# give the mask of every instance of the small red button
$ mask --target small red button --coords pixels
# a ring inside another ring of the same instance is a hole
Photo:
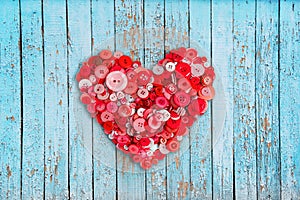
[[[125,68],[131,67],[132,63],[132,61],[130,57],[128,56],[123,55],[123,57],[122,55],[119,59],[119,62],[120,66],[124,67]]]

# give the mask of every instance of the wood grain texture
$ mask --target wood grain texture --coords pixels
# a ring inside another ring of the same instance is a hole
[[[190,197],[189,186],[190,188],[190,157],[189,150],[182,147],[184,141],[188,146],[190,144],[189,137],[185,137],[181,143],[181,150],[171,155],[166,155],[167,161],[167,199],[189,199]],[[171,49],[178,48],[182,46],[186,47],[189,46],[189,42],[188,38],[189,32],[189,12],[187,12],[189,6],[187,1],[176,1],[167,0],[165,3],[165,51],[170,51]]]
[[[116,50],[121,50],[124,54],[131,55],[132,59],[138,60],[144,65],[144,40],[143,36],[144,18],[143,19],[144,1],[135,0],[131,1],[115,1],[115,26],[116,38],[115,36],[116,44]],[[131,160],[128,156],[123,154],[121,151],[117,151],[117,193],[118,199],[145,199],[146,194],[145,179],[145,171],[137,164],[130,161]]]
[[[97,122],[96,120],[93,120],[93,142],[94,184],[94,199],[100,199],[104,197],[107,199],[116,199],[117,188],[116,181],[116,156],[115,158],[116,151],[115,147],[106,134],[104,134],[103,130]],[[109,0],[103,1],[97,1],[93,0],[91,5],[92,7],[92,14],[91,18],[92,22],[92,55],[99,53],[100,49],[107,48],[114,50],[115,41],[114,36],[114,2]]]
[[[69,194],[68,169],[68,91],[67,79],[68,75],[67,70],[67,26],[66,5],[57,1],[43,1],[44,37],[44,46],[45,90],[45,199],[63,199],[68,198]]]
[[[80,98],[80,94],[75,77],[78,72],[82,62],[91,55],[91,23],[90,21],[91,17],[90,2],[83,0],[67,0],[67,14],[68,32],[67,37],[68,45],[68,49],[67,53],[68,57],[68,76],[69,78],[68,83],[69,91],[68,95],[69,113],[69,165],[70,195],[70,199],[92,199],[93,195],[93,180],[92,173],[93,173],[91,144],[92,146],[92,121],[90,115],[86,110],[86,106],[78,106],[77,102]],[[78,118],[78,116],[82,116],[82,118]]]
[[[145,5],[144,10],[145,28],[144,32],[145,40],[145,67],[149,69],[156,65],[158,60],[164,56],[164,11],[165,7],[164,5],[164,1],[160,0],[145,0],[144,5]],[[163,161],[151,170],[147,171],[146,176],[146,198],[155,200],[167,198],[166,171],[165,161]]]
[[[0,111],[1,115],[0,124],[0,150],[1,154],[0,159],[0,199],[20,199],[21,195],[21,160],[22,156],[21,145],[21,128],[22,124],[21,93],[22,89],[21,76],[22,71],[20,58],[22,45],[20,34],[20,7],[19,2],[6,1],[1,3],[0,10],[0,33],[0,82],[2,86],[0,89]]]
[[[190,166],[191,174],[190,181],[190,185],[191,199],[212,199],[212,156],[211,152],[212,144],[212,139],[211,135],[212,131],[211,124],[211,103],[209,103],[209,107],[206,113],[198,120],[196,125],[191,129],[191,133],[195,135],[190,136],[191,142],[190,153],[191,157]],[[208,1],[203,0],[203,1],[192,0],[189,2],[190,14],[190,39],[191,47],[198,48],[193,44],[198,45],[205,50],[209,59],[210,59],[211,45],[211,26],[210,22],[211,16],[211,9],[210,11],[211,3]]]
[[[22,54],[23,98],[23,149],[22,172],[22,198],[27,199],[42,199],[44,194],[44,113],[44,74],[43,55],[42,20],[42,8],[41,1],[37,2],[29,1],[23,1],[21,5]]]
[[[280,2],[280,55],[280,72],[279,76],[280,80],[279,90],[280,102],[280,130],[281,174],[281,199],[300,199],[300,170],[299,166],[300,160],[300,115],[300,99],[299,101],[300,93],[300,56],[300,7],[299,3],[291,1],[284,2]]]
[[[278,93],[278,45],[279,41],[278,26],[278,1],[270,1],[268,2],[257,2],[257,23],[256,46],[256,102],[257,142],[257,177],[258,199],[280,199],[280,162],[279,139]]]
[[[255,19],[255,2],[242,1],[238,1],[234,3],[234,20],[233,24],[234,44],[233,54],[234,74],[234,88],[233,95],[234,99],[233,116],[234,120],[233,124],[234,132],[234,169],[235,195],[236,199],[257,199],[256,170],[256,139],[255,92],[255,32],[256,28]]]
[[[213,199],[233,199],[233,132],[234,134],[233,125],[233,71],[233,60],[232,56],[233,44],[233,32],[232,34],[233,27],[232,23],[233,19],[233,9],[231,1],[213,1],[212,4],[212,64],[217,67],[220,66],[220,72],[222,77],[226,77],[223,80],[225,91],[226,107],[227,111],[223,130],[220,137],[215,124],[219,124],[217,117],[219,112],[217,102],[213,101],[212,105],[213,111],[212,110],[213,124],[213,141],[217,140],[213,147],[213,167],[212,171],[213,181]],[[218,79],[221,77],[216,77],[216,81]]]

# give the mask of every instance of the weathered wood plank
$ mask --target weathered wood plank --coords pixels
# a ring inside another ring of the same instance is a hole
[[[23,151],[22,155],[23,159],[22,164],[22,199],[42,199],[44,192],[44,82],[43,49],[42,26],[42,10],[41,1],[21,1],[22,39],[22,50],[23,102]]]
[[[299,199],[300,189],[300,122],[300,99],[299,101],[300,93],[300,56],[299,58],[300,52],[300,5],[295,1],[281,1],[280,4],[280,76],[279,74],[280,82],[280,112],[280,134],[281,156],[281,188],[282,192],[281,197],[283,199]]]
[[[116,159],[115,154],[116,150],[115,146],[103,131],[103,130],[96,120],[93,120],[93,141],[94,185],[94,199],[116,199]],[[97,54],[101,50],[106,48],[114,50],[114,2],[109,0],[103,1],[98,1],[92,0],[92,54]]]
[[[124,54],[131,55],[132,58],[140,60],[143,65],[144,63],[144,47],[143,28],[144,24],[143,13],[143,1],[137,0],[131,1],[115,1],[115,18],[116,44],[116,50],[120,50],[124,52]],[[132,162],[124,153],[117,150],[117,183],[118,199],[144,199],[146,195],[145,190],[145,171],[141,169],[139,165]]]
[[[20,56],[21,52],[20,29],[20,22],[19,1],[2,1],[0,8],[0,56],[0,82],[3,87],[0,88],[0,111],[1,115],[0,124],[1,129],[0,136],[0,150],[1,154],[0,161],[0,199],[20,199],[21,195],[21,153],[21,127],[22,125],[21,120],[22,115],[21,110],[21,73],[20,69],[21,67]]]
[[[255,1],[234,1],[234,25],[233,29],[234,37],[233,62],[234,68],[234,92],[233,90],[234,98],[233,116],[234,142],[234,171],[235,177],[234,181],[235,185],[235,195],[236,199],[257,199],[256,188],[256,137],[255,94],[255,24]]]
[[[145,24],[145,28],[144,32],[145,36],[145,67],[149,69],[156,65],[158,60],[162,59],[164,55],[164,0],[154,0],[156,1],[149,0],[144,1],[145,6],[144,11]],[[147,171],[146,176],[146,189],[147,199],[151,199],[155,200],[160,199],[166,199],[166,173],[165,160],[160,161],[158,165],[153,165],[151,169]]]
[[[67,60],[67,44],[66,5],[61,1],[49,1],[45,0],[43,3],[44,35],[44,39],[45,87],[45,199],[64,199],[68,197],[68,145],[68,109]]]
[[[278,2],[276,1],[263,2],[257,1],[257,23],[256,46],[256,102],[257,138],[257,182],[258,198],[263,199],[267,198],[272,199],[280,199],[280,160],[279,143],[278,100],[278,31]]]
[[[190,199],[189,185],[190,187],[190,153],[188,149],[189,145],[189,137],[186,136],[181,142],[181,146],[179,151],[175,153],[168,154],[167,157],[167,199]],[[177,48],[182,46],[186,48],[189,44],[189,18],[188,1],[176,1],[166,0],[165,3],[165,51],[169,52],[172,49]]]
[[[218,114],[223,111],[218,110],[218,102],[213,101],[212,109],[213,108],[212,114],[213,120],[213,139],[214,143],[213,150],[213,199],[233,199],[233,87],[233,68],[232,57],[233,41],[232,26],[233,18],[232,1],[213,1],[212,8],[212,63],[215,67],[220,69],[220,76],[216,76],[216,82],[222,78],[225,90],[226,108],[227,109],[225,122],[221,134],[219,134],[217,125],[220,125]],[[220,92],[216,92],[216,96],[220,94]]]
[[[205,115],[201,116],[197,122],[190,131],[195,135],[191,135],[191,150],[190,148],[191,158],[190,164],[191,170],[191,180],[190,185],[191,199],[212,199],[212,170],[211,165],[212,159],[211,150],[212,146],[211,127],[211,103],[209,103],[209,107]],[[206,51],[210,60],[211,40],[211,34],[210,15],[211,17],[210,7],[211,5],[209,1],[201,0],[203,1],[191,0],[189,4],[190,12],[190,39],[191,47],[197,48],[198,46],[202,48]]]
[[[91,149],[92,143],[92,120],[85,106],[80,103],[80,92],[78,87],[78,83],[75,78],[81,66],[80,64],[86,60],[91,54],[91,29],[90,2],[82,0],[67,0],[68,38],[68,60],[69,78],[68,82],[69,86],[69,144],[69,163],[70,199],[92,199],[93,195],[93,184],[92,186],[93,179],[92,175],[93,171],[92,160],[92,153]]]

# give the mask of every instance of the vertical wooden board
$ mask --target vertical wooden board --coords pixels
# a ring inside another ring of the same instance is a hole
[[[299,98],[300,94],[300,57],[299,59],[300,51],[300,43],[299,39],[300,35],[300,5],[295,2],[289,1],[282,1],[280,4],[280,87],[279,93],[280,95],[280,134],[281,156],[281,187],[282,192],[281,197],[283,199],[295,199],[299,198],[300,190],[300,146],[300,102]]]
[[[98,124],[97,120],[93,120],[93,152],[94,174],[94,199],[116,199],[116,158],[115,156],[116,150],[115,146],[103,131],[102,127]],[[92,22],[92,54],[94,55],[98,53],[102,49],[108,48],[114,51],[114,2],[109,0],[104,1],[100,1],[92,0],[92,17],[91,15]]]
[[[21,90],[20,55],[21,51],[20,30],[20,22],[19,1],[2,1],[0,9],[0,57],[0,82],[3,86],[0,90],[0,114],[1,112],[0,125],[1,129],[0,136],[0,150],[1,154],[0,161],[0,199],[20,199],[21,181],[21,162],[20,164],[21,156],[21,127],[22,125],[21,120],[22,115],[21,106]]]
[[[212,64],[215,66],[220,68],[220,72],[224,86],[227,111],[223,130],[219,136],[217,132],[215,124],[219,124],[218,114],[219,112],[217,102],[213,101],[212,107],[213,109],[212,113],[213,121],[213,141],[217,140],[213,147],[213,167],[212,171],[213,175],[213,199],[233,199],[233,99],[233,68],[232,57],[233,41],[232,26],[233,18],[232,1],[213,1],[212,8]],[[217,76],[215,82],[219,78],[221,78]],[[220,91],[215,94],[219,95]]]
[[[92,184],[93,180],[92,173],[93,173],[92,156],[92,120],[90,115],[87,110],[86,106],[80,102],[80,91],[78,87],[78,83],[75,78],[81,66],[80,63],[84,62],[91,54],[91,29],[90,2],[82,0],[68,0],[67,2],[68,36],[68,53],[69,81],[68,79],[69,87],[69,163],[70,199],[92,199],[93,195],[93,188]]]
[[[144,32],[145,38],[145,68],[152,69],[156,65],[158,60],[162,59],[164,56],[164,0],[154,0],[156,1],[148,0],[144,1],[145,9],[144,7],[145,28]],[[166,175],[165,160],[163,160],[157,165],[153,165],[151,169],[146,172],[146,186],[147,190],[146,195],[147,195],[147,199],[151,199],[155,200],[160,199],[166,199]]]
[[[189,145],[189,137],[185,137],[181,143],[181,150],[175,153],[168,154],[167,157],[167,199],[190,199],[190,193],[189,189],[190,183],[190,152],[186,148],[182,148],[183,144]],[[182,47],[188,47],[189,43],[188,37],[189,35],[189,10],[188,1],[176,1],[167,0],[165,3],[165,51],[168,52],[172,49]]]
[[[115,12],[116,50],[120,50],[124,52],[124,54],[129,55],[135,60],[137,59],[141,61],[142,64],[144,64],[144,46],[143,29],[144,25],[143,16],[143,1],[135,0],[131,1],[122,1],[115,1]],[[118,199],[145,199],[145,173],[143,169],[137,164],[132,162],[124,153],[117,150],[117,191]]]
[[[212,171],[211,164],[212,160],[211,155],[211,119],[211,104],[205,114],[206,115],[201,116],[191,130],[195,136],[191,136],[191,151],[190,149],[191,157],[191,170],[190,183],[191,199],[212,199],[212,177],[211,175]],[[189,1],[190,15],[190,39],[191,47],[195,48],[200,47],[209,55],[206,56],[210,57],[211,43],[211,32],[210,18],[211,14],[210,9],[210,2],[204,0],[200,1],[194,0]],[[193,47],[193,44],[198,45]],[[201,49],[196,49],[199,51]]]
[[[267,198],[274,199],[280,199],[280,160],[279,143],[278,100],[278,31],[278,1],[272,1],[264,2],[257,1],[257,23],[256,46],[256,107],[257,113],[256,117],[257,121],[257,182],[258,198],[263,199]]]
[[[62,1],[49,1],[45,0],[43,3],[44,37],[45,89],[45,199],[63,199],[68,198],[68,119],[68,109],[67,60],[67,41],[66,18],[66,4]]]
[[[42,26],[42,19],[41,2],[25,1],[21,1],[22,39],[22,60],[23,94],[23,141],[22,181],[22,198],[27,199],[42,199],[44,192],[44,82],[43,49]]]
[[[233,29],[234,37],[234,50],[233,54],[234,76],[234,90],[233,94],[234,100],[233,113],[234,145],[234,169],[235,199],[257,199],[256,188],[256,142],[255,93],[255,1],[234,1],[234,25]]]

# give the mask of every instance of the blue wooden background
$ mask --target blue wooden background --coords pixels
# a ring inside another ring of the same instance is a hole
[[[90,0],[24,0],[18,1],[0,0],[0,106],[0,199],[175,199],[300,199],[300,3],[296,1],[287,1],[215,0],[209,1],[191,0],[187,1],[157,0],[132,1]],[[215,145],[212,141],[205,159],[198,155],[202,147],[202,139],[206,134],[213,142],[219,111],[214,100],[210,105],[209,110],[196,125],[200,128],[195,139],[191,139],[189,150],[173,159],[167,159],[167,167],[151,172],[144,172],[137,166],[130,166],[132,170],[122,170],[104,165],[101,160],[112,157],[116,165],[131,165],[118,160],[122,155],[113,148],[109,150],[100,147],[108,141],[95,121],[91,120],[85,108],[79,101],[79,93],[75,77],[79,68],[78,64],[102,47],[103,42],[121,33],[131,36],[126,39],[128,50],[132,50],[134,56],[147,63],[153,54],[163,56],[164,51],[174,47],[169,44],[176,39],[169,34],[175,31],[183,33],[189,40],[176,41],[181,45],[188,46],[191,40],[195,41],[211,54],[213,64],[219,68],[218,77],[222,77],[226,102],[226,117],[220,138]],[[94,149],[99,148],[99,156],[88,152],[82,142],[83,137],[90,137]],[[155,37],[135,32],[144,28],[160,30],[161,34]],[[143,50],[137,49],[145,44],[150,47]]]

